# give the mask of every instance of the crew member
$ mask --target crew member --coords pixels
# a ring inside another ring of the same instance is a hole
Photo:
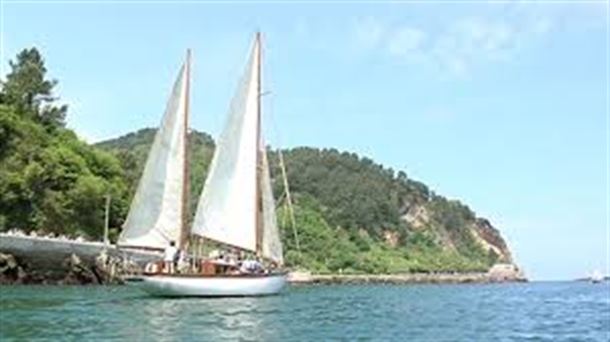
[[[170,241],[170,245],[165,249],[164,256],[165,271],[171,274],[175,272],[175,263],[177,258],[178,252],[178,250],[175,245],[175,241]]]

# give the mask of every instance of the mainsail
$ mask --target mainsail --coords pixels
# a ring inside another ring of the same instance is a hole
[[[182,67],[174,84],[165,112],[151,148],[136,192],[132,201],[129,212],[118,241],[119,246],[154,248],[166,248],[171,240],[179,242],[182,237],[185,214],[186,178],[185,159],[188,118],[189,56]]]
[[[256,250],[257,168],[257,134],[259,122],[258,113],[258,51],[259,47],[257,42],[254,47],[245,73],[240,83],[238,90],[231,103],[227,120],[223,131],[219,137],[200,199],[198,205],[191,232],[201,236],[252,251]]]
[[[259,150],[261,146],[260,127],[260,40],[257,35],[245,72],[241,80],[236,94],[231,102],[228,116],[224,129],[219,137],[215,151],[198,205],[191,232],[203,237],[247,250],[259,252],[264,256],[281,264],[282,258],[275,217],[275,207],[271,190],[268,167],[264,151]]]

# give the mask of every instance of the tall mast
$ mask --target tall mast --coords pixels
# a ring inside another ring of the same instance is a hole
[[[185,249],[188,236],[188,217],[189,205],[188,207],[189,199],[189,165],[188,152],[189,148],[188,139],[189,117],[190,76],[191,60],[191,50],[187,49],[185,68],[186,75],[184,106],[185,113],[184,118],[184,137],[183,135],[184,143],[183,181],[182,196],[182,214],[180,234],[180,241],[178,241],[179,249]]]
[[[260,191],[261,151],[261,136],[260,132],[261,124],[261,57],[261,35],[260,31],[256,33],[255,46],[256,59],[257,77],[257,106],[256,129],[256,159],[255,163],[256,167],[255,178],[256,176],[255,185],[255,224],[256,230],[255,234],[256,240],[256,254],[262,257],[262,232],[261,215],[260,215],[262,204]]]

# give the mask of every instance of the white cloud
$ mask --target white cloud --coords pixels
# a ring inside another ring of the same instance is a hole
[[[390,53],[399,57],[408,57],[414,54],[418,55],[422,52],[424,47],[423,45],[426,38],[426,33],[418,29],[409,27],[403,27],[393,31],[387,42],[387,48]]]
[[[381,23],[370,17],[368,17],[363,19],[359,19],[356,23],[356,28],[355,33],[356,43],[362,47],[367,48],[373,48],[377,47],[383,37],[385,28]]]
[[[492,63],[506,63],[516,58],[528,48],[538,43],[552,34],[570,31],[606,30],[607,21],[604,2],[543,4],[527,1],[510,1],[503,3],[494,3],[473,7],[470,14],[455,15],[448,11],[439,11],[423,24],[415,20],[390,21],[372,16],[361,18],[355,22],[352,33],[360,51],[380,53],[402,63],[430,66],[442,72],[443,76],[456,77],[469,77],[481,64]]]
[[[369,17],[356,23],[355,31],[356,40],[365,51],[380,51],[401,61],[409,63],[428,63],[443,71],[459,77],[467,76],[477,64],[489,62],[503,62],[510,61],[519,51],[522,47],[533,40],[550,32],[553,27],[551,19],[542,15],[530,16],[521,15],[517,17],[506,18],[490,17],[465,17],[456,19],[447,23],[438,29],[426,29],[409,24],[405,25],[388,24]]]
[[[441,69],[450,71],[459,76],[465,76],[476,63],[487,61],[495,61],[508,60],[513,55],[521,37],[515,29],[503,22],[494,22],[478,18],[468,18],[459,20],[445,30],[437,37],[434,45],[429,52],[429,56],[434,59]]]
[[[539,18],[535,19],[532,25],[532,32],[536,34],[540,34],[540,35],[548,33],[552,28],[552,23],[550,19],[545,17],[541,17],[543,18]]]
[[[456,23],[453,29],[448,34],[454,35],[463,51],[468,53],[487,52],[494,52],[509,49],[517,38],[514,33],[513,29],[504,23],[500,22],[495,23],[477,18],[464,19]]]

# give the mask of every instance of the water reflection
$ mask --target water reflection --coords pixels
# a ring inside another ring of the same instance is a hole
[[[225,298],[183,298],[177,299],[144,297],[129,299],[134,312],[129,316],[138,315],[138,321],[147,326],[150,333],[146,338],[164,341],[175,341],[187,339],[202,340],[242,340],[246,341],[277,340],[281,330],[276,323],[279,311],[277,304],[281,297]],[[143,338],[141,324],[125,325],[122,336],[126,338]]]

